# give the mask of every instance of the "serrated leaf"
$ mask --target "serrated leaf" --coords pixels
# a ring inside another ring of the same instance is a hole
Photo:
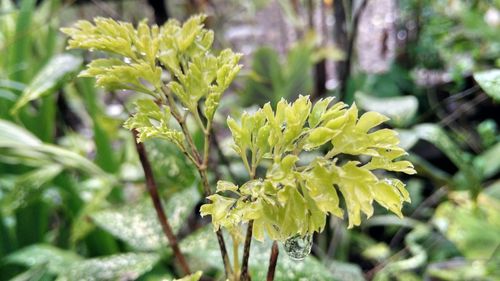
[[[333,97],[328,97],[315,103],[311,111],[311,113],[308,120],[309,126],[311,128],[313,128],[317,126],[321,120],[321,118],[324,114],[327,109],[327,108],[333,99]]]
[[[142,99],[135,102],[136,109],[136,113],[125,122],[124,127],[130,130],[137,130],[138,134],[138,138],[137,141],[142,142],[152,138],[160,138],[168,140],[182,148],[183,146],[184,136],[180,131],[174,130],[169,128],[170,112],[170,108],[158,105],[152,99]]]
[[[238,187],[234,184],[230,182],[226,181],[221,181],[221,180],[217,182],[217,192],[232,191],[237,191],[238,189]]]
[[[343,212],[339,205],[339,198],[335,189],[333,185],[334,181],[329,172],[326,168],[318,164],[313,168],[309,174],[306,174],[306,183],[305,185],[308,191],[308,195],[314,200],[318,208],[322,210],[325,213],[330,213],[338,217],[343,218]]]
[[[112,19],[98,17],[94,19],[94,24],[85,20],[80,20],[71,28],[62,28],[61,31],[70,36],[70,40],[68,42],[68,48],[79,48],[92,50],[99,50],[116,53],[131,58],[135,58],[136,54],[133,50],[133,38],[131,35],[135,33],[132,24],[123,22],[116,21]]]
[[[496,101],[500,101],[500,69],[493,69],[490,70],[479,72],[474,73],[473,77],[485,92],[487,94]]]
[[[317,127],[319,128],[312,129],[309,133],[305,143],[304,148],[305,150],[309,150],[315,148],[316,148],[326,143],[339,133],[342,131],[338,130],[333,130],[326,127]]]
[[[144,61],[130,62],[129,63],[116,59],[96,59],[87,65],[87,69],[83,71],[78,75],[81,77],[92,77],[96,79],[96,85],[109,90],[125,90],[127,89],[151,95],[157,97],[157,90],[161,88],[161,69],[156,66],[152,66],[148,63]]]
[[[11,110],[11,114],[16,114],[18,110],[30,102],[52,93],[60,87],[66,82],[74,77],[80,69],[83,59],[77,56],[69,54],[59,54],[52,58],[38,73],[33,79],[30,84],[26,87],[21,96]]]

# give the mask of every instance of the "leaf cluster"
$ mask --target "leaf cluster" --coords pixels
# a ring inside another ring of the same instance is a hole
[[[240,69],[238,62],[241,56],[226,48],[217,55],[212,53],[211,49],[214,38],[213,32],[204,28],[203,23],[205,16],[199,15],[189,18],[182,26],[177,20],[170,20],[162,26],[149,27],[145,20],[140,22],[136,28],[131,24],[106,18],[96,18],[93,23],[83,20],[77,22],[72,28],[63,28],[62,31],[70,36],[68,47],[102,51],[115,55],[113,57],[93,60],[79,76],[94,77],[97,85],[108,90],[131,90],[149,95],[150,98],[136,101],[136,114],[125,123],[126,128],[138,130],[140,141],[155,137],[165,138],[177,144],[182,148],[183,135],[180,131],[169,126],[171,112],[176,118],[183,119],[176,106],[176,99],[186,109],[204,126],[198,111],[203,113],[206,123],[210,123],[218,106],[221,97]],[[162,78],[167,77],[169,82],[164,84]]]
[[[257,166],[268,163],[264,179],[253,179],[240,186],[224,181],[218,181],[217,193],[208,197],[211,202],[202,206],[201,211],[202,215],[211,215],[215,229],[222,227],[234,229],[240,224],[253,220],[253,232],[256,238],[262,240],[266,231],[271,239],[284,240],[296,234],[304,235],[323,231],[328,213],[343,218],[344,212],[341,207],[338,192],[343,196],[349,219],[349,227],[361,224],[361,211],[369,217],[373,214],[373,200],[401,217],[402,203],[411,201],[402,181],[391,178],[380,178],[375,174],[374,170],[384,170],[414,174],[413,165],[408,161],[398,159],[407,153],[398,146],[399,140],[395,131],[388,129],[372,129],[389,119],[377,112],[366,112],[358,118],[358,109],[354,103],[350,108],[342,102],[330,106],[333,98],[320,99],[313,107],[307,96],[301,96],[291,104],[281,99],[274,111],[269,103],[253,114],[244,113],[239,123],[229,117],[228,123],[233,135],[235,151],[239,154],[248,170],[251,178],[255,177]],[[304,151],[314,151],[319,152],[328,145],[328,153],[308,162],[301,159]],[[350,160],[342,162],[340,155],[350,155],[370,157],[365,163]]]

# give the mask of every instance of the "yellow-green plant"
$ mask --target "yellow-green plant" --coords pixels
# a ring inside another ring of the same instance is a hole
[[[201,207],[201,215],[211,215],[213,225],[217,233],[227,277],[231,280],[248,280],[248,264],[249,248],[252,237],[262,241],[266,232],[271,239],[282,241],[295,237],[306,236],[324,229],[327,214],[344,217],[338,193],[343,195],[349,219],[349,227],[361,224],[361,211],[369,217],[373,212],[372,202],[375,201],[400,216],[403,202],[410,199],[402,182],[394,178],[379,178],[372,171],[379,170],[402,172],[409,174],[415,173],[411,162],[397,159],[407,153],[397,145],[399,141],[395,132],[389,129],[373,129],[388,119],[384,115],[369,111],[358,118],[358,111],[355,105],[349,107],[341,102],[331,105],[332,98],[321,99],[313,106],[308,97],[302,96],[290,104],[283,100],[278,103],[275,111],[269,103],[253,114],[242,114],[239,123],[229,117],[228,124],[234,138],[234,149],[240,156],[249,174],[249,181],[240,186],[226,181],[218,181],[216,193],[212,194],[207,174],[213,119],[222,95],[240,70],[239,55],[226,48],[217,55],[212,52],[213,32],[203,27],[204,16],[192,16],[183,25],[172,19],[162,26],[149,26],[143,20],[136,28],[131,24],[98,17],[93,22],[81,21],[62,31],[70,36],[69,48],[79,48],[109,53],[109,58],[94,59],[79,76],[95,77],[97,86],[110,90],[129,90],[146,94],[136,102],[135,112],[125,123],[125,127],[135,132],[139,143],[152,138],[163,138],[176,144],[198,169],[206,197],[211,201]],[[202,152],[196,147],[186,121],[188,117],[192,117],[204,134],[204,142]],[[230,265],[220,227],[228,229],[233,241],[234,267]],[[242,241],[241,225],[248,223],[241,271],[239,267],[238,248]],[[312,161],[301,160],[302,152],[316,151],[318,156]],[[346,160],[340,155],[353,155],[366,156],[364,162]],[[258,166],[267,168],[265,173],[257,175]],[[327,147],[329,153],[320,154]]]
[[[372,172],[377,169],[415,174],[414,166],[410,162],[397,159],[407,153],[398,146],[399,140],[395,131],[389,129],[371,130],[389,118],[375,112],[367,112],[358,119],[358,108],[353,104],[348,110],[346,104],[339,102],[329,108],[332,97],[318,101],[313,107],[308,97],[301,96],[294,103],[290,104],[283,100],[278,103],[275,113],[269,103],[253,114],[243,114],[240,124],[229,117],[228,122],[234,141],[234,150],[239,154],[251,177],[254,178],[257,167],[268,160],[267,170],[263,179],[252,179],[239,187],[228,181],[219,181],[217,185],[217,193],[208,197],[212,202],[201,206],[202,215],[211,215],[214,228],[222,226],[229,229],[239,229],[239,225],[253,220],[253,234],[256,239],[262,240],[266,231],[271,239],[282,241],[296,235],[304,235],[323,231],[328,213],[343,218],[344,213],[339,204],[338,191],[343,195],[349,219],[349,227],[361,224],[361,211],[369,217],[373,214],[372,202],[375,201],[401,217],[401,209],[404,201],[411,201],[402,181],[394,178],[379,178]],[[329,152],[307,163],[300,163],[300,154],[305,151],[320,150],[325,143],[329,145]],[[372,157],[365,163],[354,161],[339,161],[340,154],[361,155]]]

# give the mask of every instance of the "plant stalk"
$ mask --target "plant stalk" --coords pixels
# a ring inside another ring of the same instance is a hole
[[[250,249],[253,231],[253,220],[250,220],[248,224],[246,236],[245,240],[243,258],[242,262],[241,271],[240,281],[247,281],[251,280],[251,278],[248,271],[248,262],[250,254]]]
[[[274,279],[275,271],[277,263],[279,252],[277,241],[273,241],[270,257],[269,262],[268,272],[267,275],[267,281],[273,281]]]
[[[203,159],[195,145],[191,134],[188,129],[184,117],[178,112],[174,98],[166,87],[162,85],[162,91],[167,98],[167,102],[172,114],[180,126],[185,136],[190,150],[193,157],[189,158],[197,168],[201,178],[205,198],[212,194],[210,188],[207,171],[210,143],[211,121],[207,121],[206,129],[198,115],[196,116],[200,126],[204,133],[204,144]],[[215,232],[216,234],[222,257],[225,271],[226,277],[232,276],[232,270],[227,250],[221,228]],[[187,155],[191,153],[186,151]]]
[[[153,172],[149,161],[147,155],[145,148],[143,144],[137,141],[138,134],[136,130],[133,130],[133,134],[137,152],[139,156],[140,160],[144,173],[146,181],[146,185],[147,189],[152,201],[159,221],[162,227],[162,229],[168,240],[171,247],[172,247],[175,256],[183,270],[186,275],[190,274],[190,270],[186,260],[180,249],[176,238],[170,225],[167,217],[166,217],[162,203],[160,199],[156,182],[154,178]]]

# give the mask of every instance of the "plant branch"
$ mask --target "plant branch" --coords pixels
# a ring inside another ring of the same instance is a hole
[[[247,281],[251,280],[251,278],[248,272],[248,262],[250,254],[250,249],[252,237],[253,227],[253,220],[250,220],[248,224],[247,230],[244,247],[243,257],[241,269],[241,274],[240,281]]]
[[[211,126],[211,121],[207,121],[207,128],[204,127],[199,114],[195,118],[201,127],[204,133],[204,154],[202,158],[195,145],[192,137],[187,127],[184,117],[178,112],[175,101],[169,90],[163,85],[162,87],[162,91],[165,95],[172,114],[179,124],[183,132],[186,137],[187,143],[193,155],[194,161],[202,181],[204,196],[207,197],[212,194],[208,180],[207,167],[209,155]],[[223,260],[226,277],[232,276],[232,271],[230,261],[221,228],[216,233],[221,254]],[[195,110],[190,110],[193,112],[198,112]]]
[[[189,131],[184,117],[183,118],[177,109],[175,101],[173,97],[170,93],[168,89],[163,85],[162,87],[162,91],[167,98],[167,103],[170,108],[172,115],[177,121],[183,132],[186,138],[187,143],[195,160],[195,164],[198,168],[202,161],[201,157],[195,145],[192,137]],[[204,130],[204,128],[201,129]]]
[[[221,228],[216,232],[216,234],[223,261],[225,270],[226,278],[228,278],[233,275],[231,265],[229,259],[228,253],[226,248],[224,239]]]
[[[273,241],[270,258],[269,260],[269,264],[267,276],[267,281],[273,281],[274,279],[275,271],[277,263],[279,252],[277,241]]]
[[[205,138],[204,139],[204,152],[203,159],[201,164],[198,168],[199,173],[202,180],[203,188],[206,197],[212,194],[211,193],[207,172],[209,156],[211,137],[210,139],[211,131],[211,121],[207,121],[207,127],[204,133]],[[221,254],[223,261],[225,272],[227,278],[233,274],[232,272],[231,265],[225,243],[222,231],[223,230],[219,229],[215,232],[217,237]]]
[[[151,198],[159,221],[162,227],[162,229],[168,240],[171,247],[172,247],[175,256],[183,270],[185,274],[190,274],[190,270],[188,265],[184,256],[180,250],[177,240],[170,225],[167,217],[166,217],[162,203],[160,199],[156,182],[154,178],[153,172],[149,161],[147,155],[145,148],[143,144],[137,141],[138,133],[135,129],[132,131],[136,148],[144,173],[146,181],[146,186],[149,194]]]
[[[253,229],[253,225],[254,221],[250,220],[248,224],[246,236],[245,240],[243,258],[242,262],[241,271],[240,281],[247,281],[252,280],[248,272],[248,262],[250,254],[250,248],[252,239]],[[255,179],[256,163],[255,153],[252,153],[251,158],[251,169],[248,165],[248,161],[245,152],[241,154],[245,156],[244,161],[247,165],[247,169],[249,170],[249,175],[251,180]]]

